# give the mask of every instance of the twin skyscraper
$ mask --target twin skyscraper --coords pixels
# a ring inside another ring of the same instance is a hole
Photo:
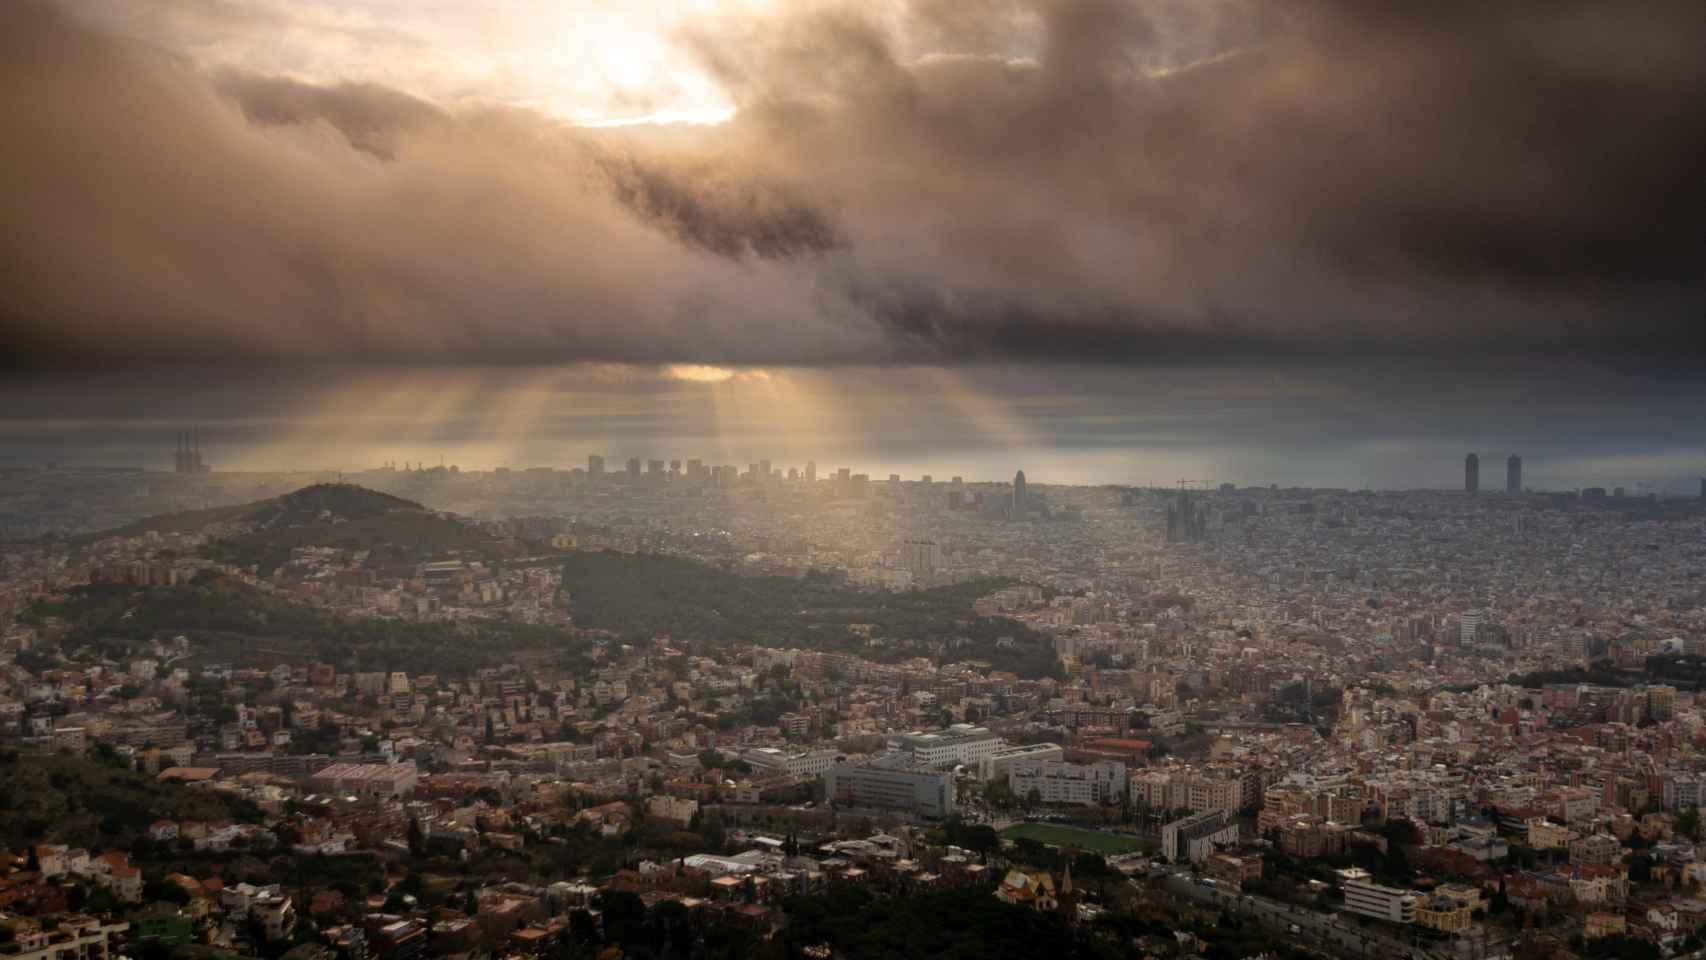
[[[1507,460],[1506,483],[1505,492],[1508,494],[1518,494],[1522,492],[1522,459],[1513,453]],[[1465,457],[1465,492],[1472,494],[1478,493],[1480,488],[1479,482],[1480,462],[1478,454],[1472,452]]]

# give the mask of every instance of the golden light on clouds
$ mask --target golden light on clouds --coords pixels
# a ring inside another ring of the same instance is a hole
[[[720,383],[731,379],[736,375],[734,370],[716,366],[699,364],[675,364],[665,368],[666,375],[672,379],[684,381],[706,383]]]
[[[716,384],[736,380],[743,382],[766,382],[773,378],[770,371],[759,368],[732,368],[703,364],[671,364],[663,368],[663,374],[667,379],[692,383]]]
[[[66,0],[90,21],[185,54],[204,66],[236,69],[320,84],[381,83],[444,105],[493,104],[536,110],[570,124],[593,127],[656,124],[704,125],[723,122],[734,114],[728,96],[696,60],[681,49],[680,37],[687,28],[717,30],[721,24],[773,12],[771,0],[497,0],[451,4],[392,3],[382,0],[230,0],[220,3],[137,3],[133,0]]]

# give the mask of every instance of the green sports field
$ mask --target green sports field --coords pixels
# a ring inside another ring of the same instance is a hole
[[[1123,854],[1143,849],[1143,844],[1136,838],[1044,823],[1031,822],[1012,825],[1001,832],[1004,839],[1016,840],[1025,836],[1050,846],[1069,847],[1091,851],[1105,855]]]

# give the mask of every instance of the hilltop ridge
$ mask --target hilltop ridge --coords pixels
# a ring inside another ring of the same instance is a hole
[[[384,515],[395,511],[428,512],[421,503],[349,483],[321,483],[311,485],[281,496],[248,504],[237,519],[269,527],[298,525],[326,520],[352,520]]]
[[[497,538],[458,517],[434,512],[420,503],[348,483],[313,484],[280,496],[240,505],[151,517],[118,528],[80,538],[85,546],[106,538],[140,536],[150,532],[196,534],[220,524],[229,529],[214,530],[219,545],[214,554],[226,562],[270,571],[289,559],[294,550],[308,546],[367,552],[372,567],[401,567],[438,557],[488,554],[494,547]]]

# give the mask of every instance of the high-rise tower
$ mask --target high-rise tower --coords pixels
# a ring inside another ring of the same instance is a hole
[[[1027,498],[1026,479],[1023,470],[1018,470],[1015,475],[1013,483],[1013,501],[1012,508],[1013,516],[1020,517],[1025,515],[1028,502]]]
[[[903,558],[907,568],[912,573],[914,585],[923,587],[933,585],[940,560],[940,546],[935,540],[913,539],[905,541],[903,548]]]
[[[1479,459],[1477,454],[1472,452],[1465,457],[1465,492],[1472,494],[1477,493],[1479,488]]]
[[[1208,517],[1206,505],[1194,502],[1186,481],[1181,480],[1175,502],[1167,508],[1167,541],[1171,543],[1198,543],[1206,539]]]
[[[180,474],[198,474],[210,472],[210,468],[202,460],[199,444],[199,431],[186,430],[177,432],[174,459],[174,472]]]
[[[1507,458],[1506,494],[1520,494],[1522,490],[1522,459],[1513,453]]]

